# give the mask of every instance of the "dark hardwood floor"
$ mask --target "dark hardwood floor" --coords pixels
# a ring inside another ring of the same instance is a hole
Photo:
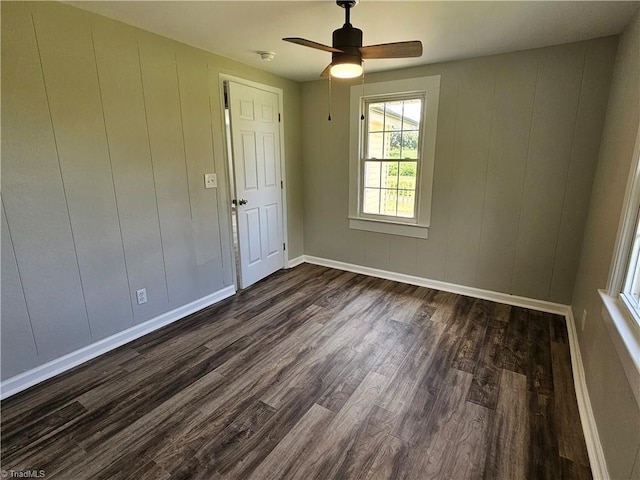
[[[2,402],[2,469],[45,470],[47,479],[321,479],[591,479],[591,474],[573,386],[567,332],[564,317],[306,264],[280,272],[228,299]]]

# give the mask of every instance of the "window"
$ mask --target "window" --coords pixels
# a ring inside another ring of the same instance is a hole
[[[640,218],[636,205],[635,214],[635,226],[632,241],[624,283],[621,290],[620,295],[622,299],[625,303],[635,322],[640,325]]]
[[[366,95],[362,95],[363,87],[359,85],[351,87],[350,189],[349,228],[422,238],[427,238],[430,217],[432,185],[440,75],[413,79],[369,84],[365,86]]]
[[[412,96],[404,99],[391,98],[386,100],[378,99],[364,99],[365,125],[361,150],[364,152],[361,168],[363,175],[362,214],[413,220],[416,216],[416,182],[420,157],[419,144],[423,102],[423,96],[416,98]]]
[[[640,129],[637,136],[634,158],[625,195],[624,203],[607,290],[599,290],[603,304],[602,315],[637,402],[640,407]]]

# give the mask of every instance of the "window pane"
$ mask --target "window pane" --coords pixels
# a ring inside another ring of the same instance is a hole
[[[385,154],[385,158],[392,159],[400,159],[401,154],[402,136],[402,132],[392,132],[387,132],[387,141]]]
[[[383,189],[381,192],[381,199],[380,214],[384,215],[393,216],[397,216],[397,190],[393,189]]]
[[[403,101],[395,101],[393,102],[386,102],[385,107],[385,130],[389,131],[394,130],[400,131],[402,129],[403,117]]]
[[[384,103],[370,103],[368,107],[368,125],[367,127],[369,132],[380,132],[384,130]]]
[[[418,132],[403,132],[401,141],[402,149],[401,158],[406,159],[408,158],[413,159],[418,159],[418,139],[419,135]]]
[[[365,160],[364,167],[364,187],[371,187],[380,188],[381,176],[381,162],[376,161],[370,162]]]
[[[633,274],[633,278],[631,283],[631,287],[629,293],[635,301],[636,305],[640,303],[640,269],[638,268],[638,264],[636,261],[636,266],[635,270]]]
[[[369,136],[367,158],[375,158],[380,159],[384,158],[383,155],[384,133],[380,132],[381,133],[370,133]]]
[[[399,133],[393,132],[388,132],[388,131],[384,133],[384,141],[383,148],[384,146],[383,157],[381,157],[386,159],[391,158],[395,158],[391,156],[392,154],[393,147],[392,146],[392,137],[398,134]]]
[[[404,119],[403,130],[420,130],[420,125],[422,110],[422,100],[418,99],[404,101]]]
[[[381,181],[382,179],[381,188],[387,188],[396,189],[398,186],[398,162],[379,162],[381,165]]]
[[[399,162],[399,175],[398,188],[404,189],[415,190],[416,188],[417,162]]]
[[[363,212],[369,214],[380,214],[379,204],[380,206],[380,190],[372,188],[365,188],[364,193]]]
[[[415,191],[411,190],[398,190],[398,199],[397,216],[402,217],[411,218],[415,216]]]
[[[630,258],[629,269],[627,275],[627,280],[625,286],[625,293],[631,297],[637,306],[640,301],[640,221],[636,226],[635,236]]]

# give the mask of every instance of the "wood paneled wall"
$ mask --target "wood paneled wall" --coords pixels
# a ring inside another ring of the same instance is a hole
[[[294,172],[299,172],[299,86],[292,82],[67,5],[54,2],[2,2],[2,379],[12,376],[213,293],[233,284],[227,171],[224,158],[223,116],[220,103],[219,74],[223,72],[285,89],[285,119],[292,122],[284,140]],[[290,233],[294,255],[301,255],[301,200],[292,188]],[[204,172],[218,174],[218,189],[204,189]],[[138,306],[135,291],[147,289],[148,303]],[[295,185],[300,180],[287,177]]]
[[[591,195],[589,211],[572,305],[574,318],[582,320],[583,313],[587,315],[585,323],[577,331],[590,401],[611,479],[632,480],[640,478],[640,408],[621,362],[626,354],[631,361],[632,352],[627,351],[621,353],[610,333],[607,323],[602,314],[603,306],[598,289],[606,289],[615,253],[616,237],[624,205],[624,198],[628,179],[633,173],[634,151],[640,126],[640,9],[620,37],[603,133],[598,164]]]
[[[442,75],[438,124],[431,223],[428,240],[350,230],[347,223],[348,180],[349,82],[333,82],[332,122],[326,122],[327,90],[325,82],[306,83],[303,90],[303,137],[305,188],[305,254],[553,302],[570,304],[576,274],[616,50],[617,36],[590,41],[369,75],[367,83],[438,74]]]

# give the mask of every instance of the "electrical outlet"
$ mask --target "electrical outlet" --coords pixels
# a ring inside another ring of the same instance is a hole
[[[210,174],[205,174],[205,188],[208,189],[213,188],[217,188],[217,175],[214,173],[208,173]]]
[[[586,321],[587,317],[587,312],[586,308],[583,312],[581,320],[581,331],[584,331]]]
[[[138,306],[147,302],[147,295],[146,288],[142,288],[144,289],[137,290],[136,294],[137,296],[137,300]]]

